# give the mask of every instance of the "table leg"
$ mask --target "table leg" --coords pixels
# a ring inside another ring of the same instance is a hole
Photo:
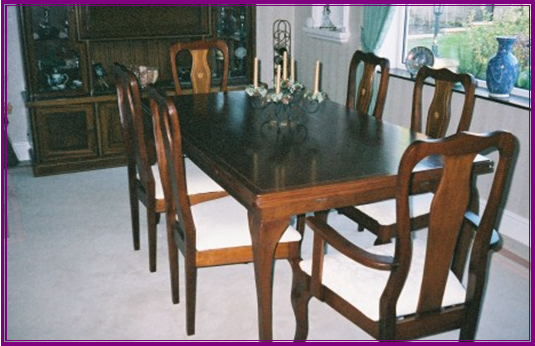
[[[260,212],[249,212],[249,223],[253,247],[253,253],[255,276],[257,294],[258,310],[259,340],[273,340],[272,319],[272,294],[274,253],[278,242],[290,222],[289,218],[265,221],[261,217]]]

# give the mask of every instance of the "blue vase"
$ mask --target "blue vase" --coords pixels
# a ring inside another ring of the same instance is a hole
[[[519,64],[517,58],[512,53],[513,44],[515,43],[517,37],[496,36],[499,45],[498,52],[488,61],[486,77],[490,97],[505,98],[509,97],[510,93],[513,88],[519,73]]]

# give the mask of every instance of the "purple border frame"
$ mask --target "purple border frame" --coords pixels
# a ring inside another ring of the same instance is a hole
[[[5,108],[7,104],[7,86],[6,82],[7,68],[7,49],[6,45],[7,33],[6,12],[7,6],[51,4],[54,5],[72,5],[73,3],[66,0],[43,1],[36,1],[16,3],[2,1],[2,65],[1,69],[2,81],[2,114],[3,119],[2,124],[2,174],[2,222],[1,226],[2,242],[2,254],[1,258],[2,262],[2,304],[2,327],[1,331],[2,337],[1,343],[14,342],[20,342],[30,345],[44,341],[38,340],[6,340],[7,328],[7,313],[6,308],[7,290],[5,286],[6,272],[7,222],[7,189],[6,180],[7,158],[7,116],[5,112]],[[147,4],[147,1],[132,0],[128,1],[116,1],[111,4],[103,3],[103,1],[91,0],[86,0],[79,4],[92,5],[155,5],[153,4]],[[246,5],[270,6],[268,5],[287,6],[298,6],[304,3],[300,0],[291,5],[281,0],[266,2],[257,2]],[[214,4],[219,4],[219,1],[215,1],[191,4],[187,2],[183,3],[175,1],[165,0],[160,0],[157,5],[195,5],[200,6]],[[216,340],[166,340],[168,341],[192,343],[212,343]],[[81,341],[67,340],[49,340],[45,341],[53,344],[63,342],[72,343]],[[226,4],[243,4],[243,1],[228,0],[220,2]],[[380,5],[383,3],[378,2],[366,3],[351,3],[354,5]],[[85,342],[97,342],[101,343],[107,340],[88,340]],[[417,1],[409,4],[426,5],[425,1],[421,3]],[[449,4],[459,5],[458,1],[449,0]],[[508,2],[504,1],[500,1],[496,4],[511,4]],[[347,4],[347,2],[339,1],[333,4]],[[113,341],[113,343],[122,342],[136,342],[134,341]],[[357,340],[341,340],[339,341],[354,342]],[[248,341],[231,340],[234,342],[250,342]],[[408,4],[397,4],[400,5],[410,5]],[[308,3],[305,5],[312,5]]]

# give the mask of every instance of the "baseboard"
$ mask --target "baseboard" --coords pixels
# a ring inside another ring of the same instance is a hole
[[[30,161],[31,159],[29,152],[31,148],[29,142],[15,142],[17,143],[12,143],[13,148],[16,154],[19,161]]]
[[[502,219],[501,217],[500,223],[496,226],[500,234],[504,235],[529,248],[530,248],[530,220],[508,210],[503,210]],[[484,210],[486,204],[486,200],[480,200],[480,211]]]
[[[501,232],[501,237],[503,242],[501,247],[497,252],[504,256],[528,269],[530,268],[530,248],[526,245],[517,241],[514,239],[502,233]]]
[[[499,232],[513,239],[530,248],[530,220],[522,217],[510,211],[504,210],[502,218],[500,223],[498,227]]]

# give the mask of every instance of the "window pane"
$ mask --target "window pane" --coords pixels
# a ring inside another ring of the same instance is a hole
[[[479,79],[485,80],[487,62],[497,51],[498,44],[495,38],[497,36],[516,36],[517,40],[513,52],[519,61],[520,72],[515,86],[528,90],[530,85],[529,32],[530,25],[529,12],[529,6],[501,6],[497,5],[461,6],[427,5],[429,6],[409,6],[407,13],[407,31],[405,57],[410,49],[417,46],[424,46],[429,48],[434,52],[436,59],[435,67],[448,67],[460,72],[470,72]]]

